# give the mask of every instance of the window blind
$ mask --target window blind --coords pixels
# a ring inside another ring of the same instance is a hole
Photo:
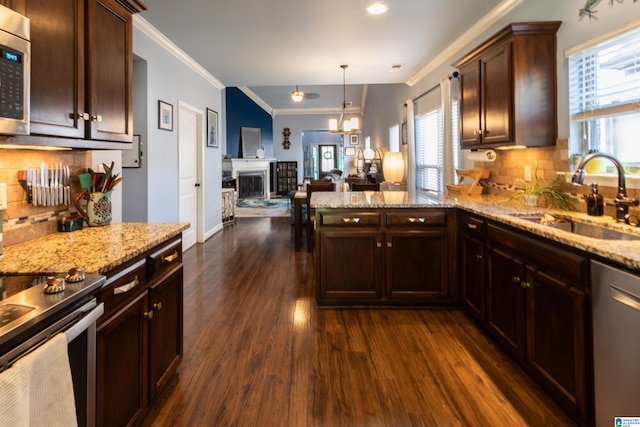
[[[425,112],[416,116],[415,124],[416,128],[416,184],[419,189],[429,190],[439,192],[443,192],[444,189],[442,172],[443,158],[443,120],[441,108],[436,108]]]
[[[573,52],[568,56],[569,66],[570,113],[573,121],[583,121],[599,118],[609,117],[634,112],[640,112],[640,51],[637,47],[640,43],[640,28],[635,28],[627,32],[581,50]]]

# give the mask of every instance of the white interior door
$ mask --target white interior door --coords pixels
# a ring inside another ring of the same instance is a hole
[[[200,224],[197,216],[200,193],[198,153],[202,144],[202,124],[203,113],[180,102],[179,107],[179,122],[178,126],[179,138],[179,222],[190,222],[190,227],[183,232],[183,246],[184,250],[195,244],[199,233],[198,228]]]

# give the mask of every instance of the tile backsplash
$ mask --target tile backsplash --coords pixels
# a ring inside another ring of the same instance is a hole
[[[488,185],[485,189],[485,194],[492,194],[509,197],[512,193],[512,188],[517,180],[524,180],[524,166],[531,166],[533,177],[537,173],[538,177],[546,181],[552,181],[558,177],[558,172],[574,172],[570,169],[568,149],[568,139],[558,139],[556,146],[550,147],[530,148],[522,150],[513,150],[497,151],[497,156],[495,162],[475,162],[475,168],[491,170],[491,176],[487,181]],[[615,218],[615,208],[612,202],[618,191],[617,187],[599,186],[599,192],[603,195],[605,202],[605,214]],[[570,192],[575,195],[576,207],[577,211],[586,213],[586,205],[583,197],[591,191],[588,185],[570,187]],[[640,190],[627,188],[628,197],[640,199]],[[638,216],[640,211],[637,207],[632,207],[629,212]]]
[[[85,172],[91,163],[90,152],[82,150],[64,151],[48,151],[0,149],[0,182],[7,182],[7,193],[8,205],[3,217],[3,238],[5,247],[14,244],[40,237],[57,231],[57,223],[58,219],[76,214],[76,210],[72,203],[68,206],[61,205],[55,206],[34,206],[28,203],[26,182],[21,180],[22,176],[21,172],[26,170],[28,166],[38,169],[43,161],[50,166],[59,163],[69,165],[71,169],[71,200],[80,189],[78,175]]]

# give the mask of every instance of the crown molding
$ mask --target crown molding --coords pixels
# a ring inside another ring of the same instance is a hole
[[[219,90],[223,90],[225,86],[192,58],[165,36],[146,20],[137,14],[133,16],[133,23],[134,27],[142,32],[150,38],[156,43],[174,56],[188,67],[201,76]]]
[[[433,72],[458,52],[474,40],[499,20],[505,16],[512,10],[525,0],[504,0],[483,17],[430,62],[407,81],[407,85],[413,86],[428,75]]]
[[[275,116],[274,109],[270,106],[263,100],[246,86],[239,86],[238,89],[242,91],[242,92],[259,106],[266,112],[273,117]]]

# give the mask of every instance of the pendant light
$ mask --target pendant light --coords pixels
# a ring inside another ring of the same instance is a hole
[[[346,69],[349,65],[341,65],[343,72],[343,100],[341,105],[342,111],[340,119],[329,119],[329,131],[333,133],[348,134],[357,133],[359,126],[359,120],[356,116],[350,119],[348,117],[348,108],[352,103],[346,101]]]

